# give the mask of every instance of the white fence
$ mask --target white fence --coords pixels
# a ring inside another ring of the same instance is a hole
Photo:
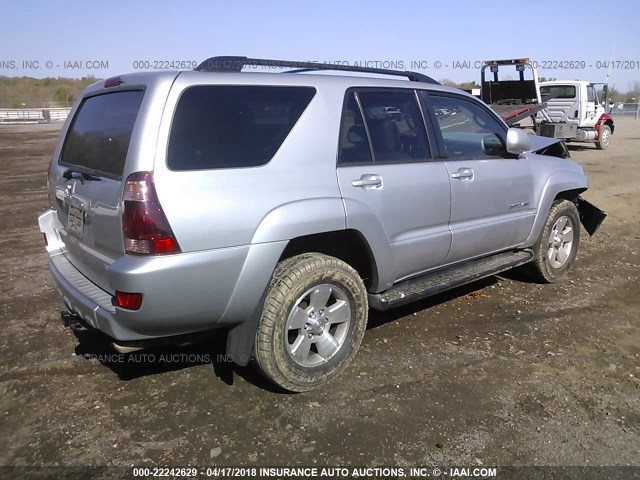
[[[640,103],[617,103],[611,106],[610,114],[615,117],[625,117],[638,119],[640,116]]]
[[[0,123],[38,123],[64,121],[68,116],[71,108],[24,108],[22,109],[0,109]]]

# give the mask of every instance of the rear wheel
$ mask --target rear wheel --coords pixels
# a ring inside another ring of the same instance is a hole
[[[356,271],[346,263],[336,258],[317,253],[299,255],[281,262],[274,273],[266,298],[255,342],[254,353],[256,363],[267,378],[284,389],[295,392],[308,391],[335,378],[345,369],[357,352],[365,332],[368,314],[368,306],[365,286]]]
[[[611,128],[607,125],[603,125],[601,128],[600,137],[600,141],[596,142],[596,147],[601,150],[605,150],[609,147],[612,133]]]
[[[556,200],[550,210],[541,235],[534,248],[534,261],[524,266],[524,271],[535,280],[544,283],[552,283],[561,279],[568,273],[575,259],[580,242],[580,223],[578,210],[575,204],[567,200]]]

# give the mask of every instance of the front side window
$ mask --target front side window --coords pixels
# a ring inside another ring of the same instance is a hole
[[[506,156],[505,129],[489,112],[473,102],[461,97],[453,96],[440,96],[431,94],[429,99],[442,136],[447,157],[452,160],[475,159],[494,158]]]
[[[192,170],[251,167],[267,164],[276,153],[315,94],[315,89],[311,87],[220,86],[197,86],[187,89],[180,97],[173,120],[168,150],[168,167],[173,170]]]
[[[589,85],[587,88],[587,101],[590,102],[596,102],[596,95],[595,88],[593,85]]]

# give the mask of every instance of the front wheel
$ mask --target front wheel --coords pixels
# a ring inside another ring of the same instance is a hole
[[[580,242],[580,224],[579,215],[576,205],[568,200],[555,200],[549,212],[541,235],[534,248],[534,261],[524,266],[525,271],[535,280],[544,283],[553,283],[564,277],[569,271],[575,259]]]
[[[600,137],[600,141],[596,142],[597,149],[604,150],[608,148],[610,144],[611,136],[612,135],[611,128],[607,125],[603,125],[601,128]]]
[[[353,268],[339,259],[318,253],[311,253],[290,258],[280,263],[276,269],[268,290],[255,342],[254,355],[257,364],[265,376],[283,389],[294,392],[309,391],[335,378],[345,369],[357,352],[365,332],[368,315],[367,293],[363,281]]]

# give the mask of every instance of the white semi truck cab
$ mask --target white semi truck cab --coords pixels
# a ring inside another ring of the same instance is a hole
[[[614,128],[613,119],[606,112],[605,106],[598,99],[597,88],[599,84],[575,80],[577,81],[551,81],[539,83],[542,97],[548,97],[546,111],[537,113],[537,119],[539,123],[539,133],[544,136],[562,138],[568,141],[595,142],[597,147],[603,149],[608,148]],[[606,98],[606,85],[602,96]]]

